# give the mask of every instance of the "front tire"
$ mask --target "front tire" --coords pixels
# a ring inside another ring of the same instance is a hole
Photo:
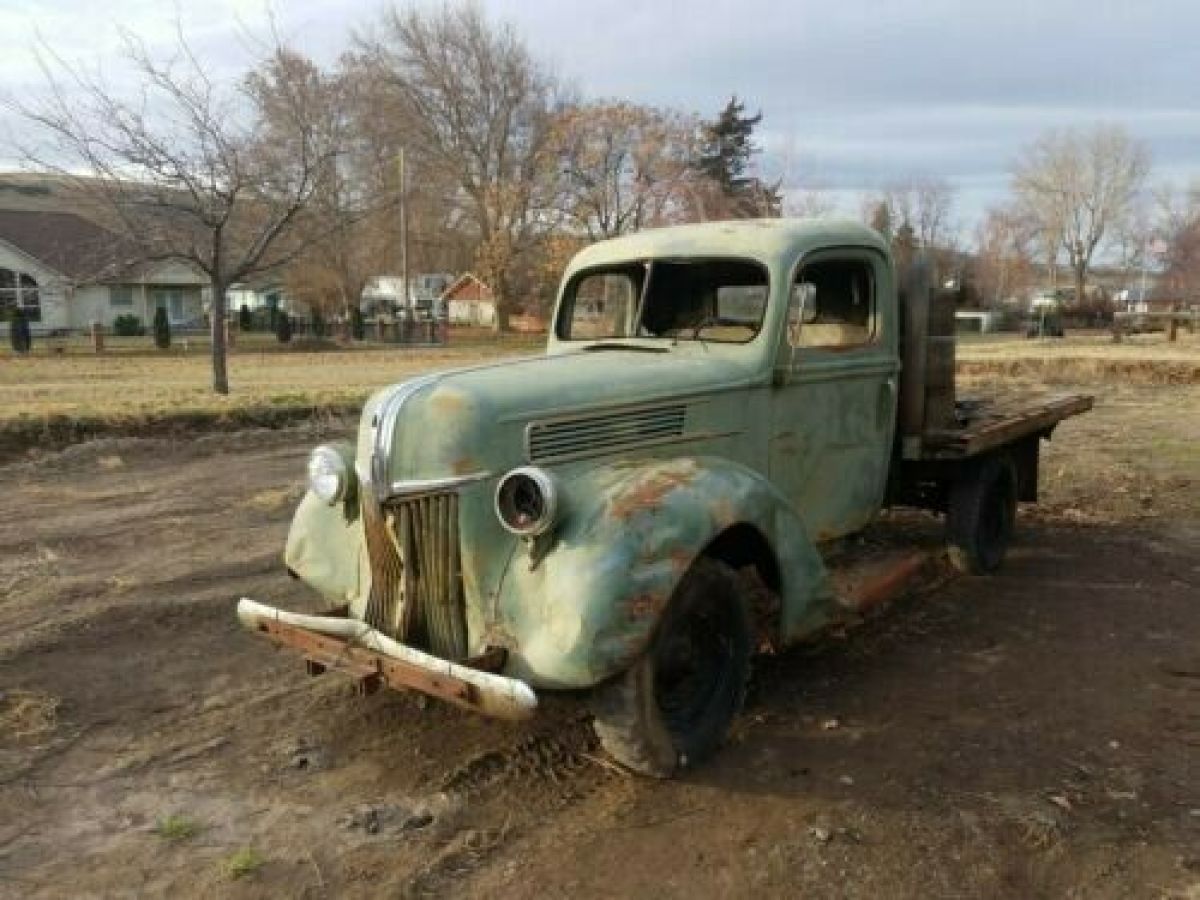
[[[624,765],[643,774],[664,778],[710,757],[721,744],[744,701],[753,645],[749,608],[741,581],[733,568],[716,560],[701,557],[685,575],[663,617],[649,649],[626,672],[597,689],[593,699],[594,727],[605,750]]]
[[[1017,477],[1015,468],[1008,456],[1000,454],[984,458],[964,471],[951,487],[947,517],[948,548],[951,561],[962,572],[979,575],[993,572],[1002,564],[1014,530],[1017,504]]]

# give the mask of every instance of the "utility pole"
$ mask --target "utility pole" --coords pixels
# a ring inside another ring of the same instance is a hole
[[[411,313],[409,283],[408,213],[407,202],[407,186],[405,152],[403,146],[399,152],[398,158],[399,180],[399,198],[401,253],[402,303],[407,318]]]

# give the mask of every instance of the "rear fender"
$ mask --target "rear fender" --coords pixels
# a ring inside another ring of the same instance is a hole
[[[764,478],[745,467],[721,458],[688,458],[600,466],[573,477],[563,485],[563,520],[548,547],[519,547],[499,588],[494,620],[509,647],[511,672],[543,687],[577,688],[591,686],[624,670],[645,650],[682,576],[713,541],[734,525],[749,525],[758,531],[773,550],[779,575],[782,609],[779,632],[786,642],[828,622],[834,597],[822,560],[794,511]]]

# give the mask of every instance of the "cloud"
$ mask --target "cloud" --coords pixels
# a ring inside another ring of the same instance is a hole
[[[760,139],[767,151],[763,171],[785,171],[850,197],[913,173],[942,175],[960,187],[959,214],[970,219],[1005,195],[1008,171],[1023,145],[1048,128],[1116,121],[1149,144],[1158,175],[1182,181],[1200,175],[1200,79],[1196,78],[1194,35],[1200,34],[1200,4],[1192,0],[873,0],[693,0],[687,4],[675,0],[483,0],[488,13],[513,24],[533,49],[584,94],[675,106],[711,116],[733,92],[764,113]],[[55,0],[12,0],[0,9],[0,29],[12,50],[0,56],[0,83],[17,92],[41,83],[27,40],[37,28],[67,60],[92,60],[117,70],[119,22],[165,50],[172,44],[176,9],[160,0]],[[178,7],[188,39],[220,75],[238,73],[255,55],[255,40],[269,28],[265,0],[210,0]],[[275,3],[275,20],[284,37],[322,63],[333,64],[351,34],[377,18],[382,2],[350,4],[336,0],[291,0]]]

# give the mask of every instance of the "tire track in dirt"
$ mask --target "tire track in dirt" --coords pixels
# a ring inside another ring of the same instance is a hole
[[[500,822],[489,827],[465,829],[443,845],[430,861],[406,880],[402,895],[410,897],[443,897],[451,882],[466,877],[529,830],[552,827],[555,817],[601,792],[622,777],[615,766],[602,759],[598,741],[587,714],[562,711],[532,734],[523,734],[469,756],[443,774],[434,789]]]

